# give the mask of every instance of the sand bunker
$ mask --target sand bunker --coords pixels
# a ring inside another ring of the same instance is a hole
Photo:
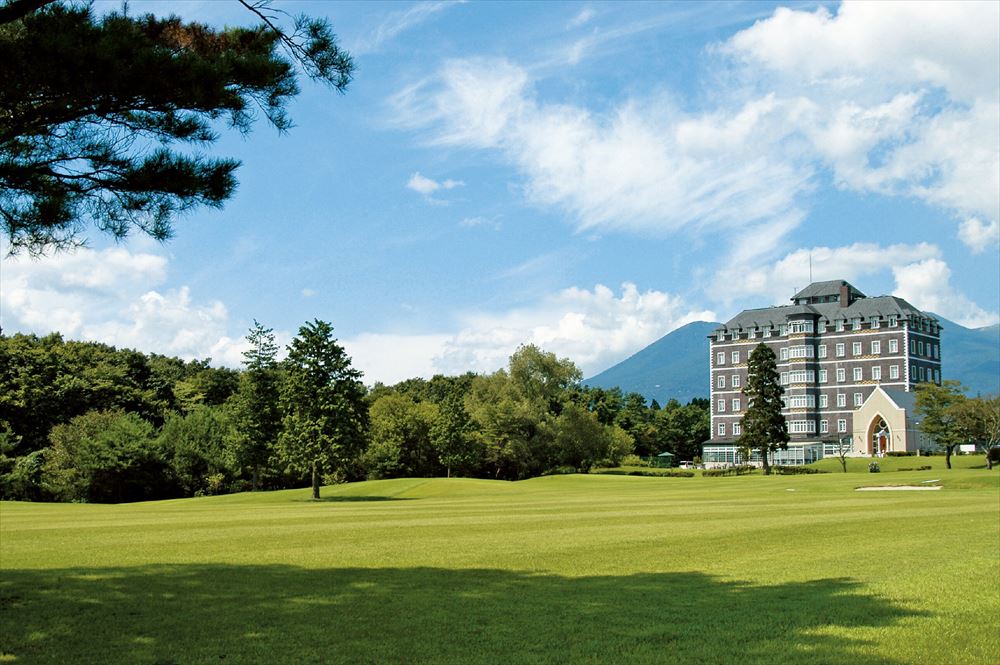
[[[929,491],[942,489],[942,486],[938,485],[934,486],[930,485],[911,486],[909,485],[895,485],[891,486],[869,486],[856,488],[856,491]]]

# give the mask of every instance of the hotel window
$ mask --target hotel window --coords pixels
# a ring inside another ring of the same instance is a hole
[[[819,396],[819,408],[824,409],[828,407],[828,395],[823,394]]]
[[[725,388],[725,376],[718,376],[717,379],[717,387],[720,388]]]
[[[899,379],[899,365],[891,365],[889,368],[889,379]]]
[[[827,324],[825,321],[821,321],[817,323],[817,332],[820,333],[825,333],[826,331]]]
[[[813,331],[813,321],[794,321],[789,324],[789,333],[805,333]]]
[[[731,386],[734,388],[738,388],[741,384],[741,380],[740,375],[736,374],[738,375],[733,375],[731,379]]]
[[[863,378],[863,371],[861,367],[853,368],[853,381],[861,381]]]
[[[881,345],[880,341],[871,341],[871,353],[874,355],[881,355]]]
[[[846,381],[846,368],[838,368],[836,371],[837,382],[842,382]]]
[[[725,333],[721,331],[717,333],[717,341],[721,342],[724,341],[725,337]]]
[[[828,379],[827,369],[821,369],[818,371],[819,381],[821,383],[827,383]]]
[[[889,327],[897,327],[898,325],[898,317],[895,315],[890,315],[888,318],[889,323]]]
[[[717,431],[719,436],[725,436],[726,432],[725,424],[723,423],[719,423],[717,427]]]
[[[792,433],[815,433],[815,421],[809,420],[802,420],[800,421],[790,421],[789,426],[789,431]]]
[[[877,316],[869,317],[870,325],[871,329],[876,329],[880,328],[880,318]]]
[[[858,356],[862,354],[862,342],[853,342],[852,345],[852,356]]]
[[[724,399],[720,399],[718,400],[717,401],[717,413],[720,413],[725,412],[726,400]]]
[[[739,351],[733,351],[731,354],[731,362],[736,365],[739,361]]]
[[[748,339],[755,339],[756,337],[756,328],[750,328],[748,332]]]
[[[763,329],[763,337],[766,338],[770,338],[772,334],[770,327]]]
[[[734,413],[740,411],[741,407],[741,400],[737,398],[736,399],[732,399],[731,404],[731,409]]]
[[[920,381],[926,381],[926,368],[921,366],[920,368],[919,366],[919,373]]]
[[[824,344],[818,346],[817,353],[817,357],[822,359],[827,357],[827,346]]]
[[[924,354],[924,345],[923,341],[917,341],[917,355],[923,356]]]
[[[888,349],[889,353],[893,354],[898,353],[898,340],[894,339],[890,339],[888,342]]]
[[[837,343],[835,347],[835,353],[836,357],[845,357],[845,344],[841,343]]]
[[[780,376],[780,380],[782,385],[787,385],[789,382],[789,373],[787,372],[782,372]]]
[[[779,351],[779,359],[782,361],[787,361],[789,356],[788,347],[782,347]]]
[[[936,359],[940,359],[939,350],[940,349],[939,345],[932,345],[932,357]]]
[[[788,326],[782,323],[779,327],[779,336],[786,336],[788,331]]]
[[[838,419],[837,423],[838,427],[838,432],[842,433],[847,431],[847,424],[846,419]]]
[[[846,407],[846,394],[840,392],[837,396],[837,407]]]
[[[815,373],[811,370],[797,370],[789,373],[789,379],[790,383],[811,383],[815,381]]]
[[[861,330],[861,318],[856,317],[852,319],[852,330]]]
[[[820,420],[819,432],[824,434],[829,432],[828,431],[828,421],[826,420]]]
[[[788,400],[789,406],[792,408],[811,408],[815,407],[815,397],[812,395],[797,395],[795,396],[791,396]]]
[[[917,368],[915,363],[910,365],[910,378],[911,382],[916,382],[918,376],[917,372]]]
[[[853,403],[855,407],[860,407],[863,403],[863,394],[859,392],[853,393]]]
[[[732,434],[735,436],[739,436],[741,433],[741,424],[739,423],[734,423],[732,427]]]
[[[791,358],[810,358],[814,357],[814,348],[810,345],[800,345],[796,346],[788,347],[788,356]]]
[[[725,363],[725,353],[723,352],[717,352],[716,357],[716,364],[719,365],[724,365]]]
[[[880,381],[882,377],[881,376],[881,366],[873,366],[871,369],[871,379],[876,381]]]
[[[910,354],[912,355],[916,354],[916,341],[912,339],[911,339],[909,344],[910,348]]]
[[[835,328],[836,332],[842,332],[844,329],[844,321],[842,320],[837,320],[835,323]]]

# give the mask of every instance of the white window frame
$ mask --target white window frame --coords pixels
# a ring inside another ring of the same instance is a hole
[[[860,367],[853,368],[852,377],[855,382],[863,380],[863,369]]]
[[[828,373],[826,369],[818,369],[818,375],[819,383],[828,383]]]
[[[853,406],[858,407],[862,406],[863,402],[863,393],[859,392],[855,392],[853,395]]]
[[[898,319],[897,315],[889,315],[888,319],[889,321],[889,327],[897,327],[898,325]]]
[[[725,365],[725,352],[720,351],[716,353],[716,365],[719,366]]]
[[[779,349],[779,361],[787,361],[789,356],[789,351],[787,347],[783,347]]]
[[[731,411],[735,412],[739,412],[741,408],[741,400],[738,398],[733,398],[731,401]]]
[[[871,342],[871,355],[881,355],[881,343],[878,339]]]
[[[862,321],[860,317],[854,317],[852,320],[852,330],[858,331],[862,329]]]
[[[835,357],[845,357],[846,353],[846,348],[844,343],[837,343],[835,347]]]
[[[892,354],[898,353],[898,339],[889,339],[888,342],[888,352]]]
[[[741,434],[741,424],[737,422],[732,424],[732,435],[735,436],[740,436]]]
[[[862,342],[852,342],[852,356],[859,356],[863,354]]]
[[[843,433],[847,431],[847,423],[846,419],[838,419],[837,424],[838,422],[838,432]]]
[[[835,323],[835,331],[838,332],[843,332],[844,330],[844,320],[838,319]]]
[[[719,436],[725,436],[726,432],[725,423],[718,423],[717,428],[718,437]]]
[[[820,344],[817,349],[817,357],[822,359],[827,357],[827,344]]]
[[[819,431],[822,435],[828,433],[828,420],[820,420]]]
[[[881,372],[881,366],[871,366],[870,372],[872,380],[876,381],[880,381],[882,377]]]
[[[717,413],[724,413],[726,410],[726,401],[723,397],[717,400]]]
[[[717,388],[723,389],[726,387],[726,383],[725,376],[720,374],[717,378]]]
[[[889,376],[890,380],[899,379],[899,365],[889,365]]]
[[[823,409],[828,408],[828,395],[822,393],[819,397],[819,408]]]
[[[836,378],[837,382],[846,382],[846,368],[837,368],[836,373]]]
[[[739,388],[741,385],[741,378],[739,374],[734,374],[731,378],[731,388]]]
[[[731,363],[734,364],[738,364],[739,362],[739,355],[740,355],[739,351],[732,351],[731,354]]]
[[[836,402],[838,408],[842,408],[846,407],[846,393],[838,393]]]
[[[880,316],[869,316],[870,327],[873,329],[880,329]]]

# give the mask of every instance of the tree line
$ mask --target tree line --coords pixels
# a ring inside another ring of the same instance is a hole
[[[318,320],[302,325],[282,360],[272,331],[256,322],[247,335],[249,346],[240,370],[212,366],[209,360],[189,361],[94,343],[64,340],[60,334],[0,336],[0,497],[7,499],[104,502],[121,502],[312,485],[315,498],[324,484],[375,478],[458,476],[513,480],[560,472],[585,472],[595,465],[617,465],[628,455],[647,456],[669,451],[681,459],[693,459],[709,433],[708,401],[649,403],[639,394],[585,386],[574,363],[530,345],[517,349],[506,368],[493,373],[409,379],[392,386],[377,384],[368,389],[328,323]]]

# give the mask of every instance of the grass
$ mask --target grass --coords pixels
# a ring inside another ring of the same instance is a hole
[[[1000,638],[993,622],[1000,612],[1000,473],[960,468],[938,473],[943,491],[855,493],[859,485],[920,483],[932,472],[834,473],[811,476],[692,478],[556,476],[515,483],[461,479],[378,481],[324,488],[324,501],[312,502],[303,490],[121,505],[0,504],[0,663],[315,663],[707,663],[860,665],[994,663],[1000,655]]]

